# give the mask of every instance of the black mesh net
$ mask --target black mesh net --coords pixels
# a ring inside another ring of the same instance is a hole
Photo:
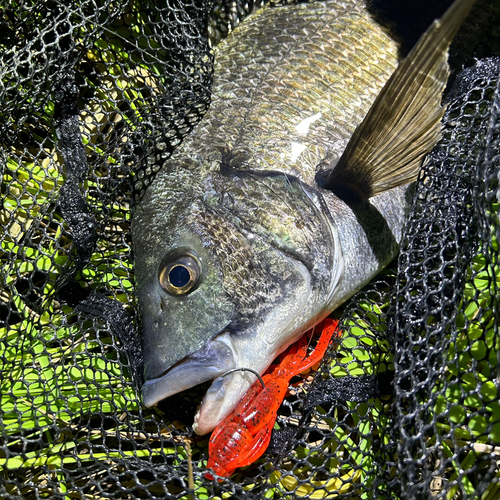
[[[459,74],[449,94],[444,136],[423,167],[400,259],[339,311],[343,335],[318,372],[306,381],[307,390],[295,389],[280,410],[269,449],[259,461],[222,482],[205,479],[208,437],[196,436],[190,427],[203,387],[174,396],[153,410],[141,406],[139,389],[142,375],[141,341],[133,285],[133,258],[130,243],[130,205],[154,179],[158,155],[167,157],[202,116],[209,103],[212,63],[211,47],[257,6],[252,3],[165,0],[155,2],[90,0],[72,1],[14,1],[0,8],[2,203],[0,207],[2,282],[0,308],[0,498],[412,498],[500,498],[500,439],[498,301],[499,263],[500,59],[483,59]],[[482,3],[474,20],[464,27],[451,53],[456,66],[473,63],[472,57],[500,54],[500,21],[491,1]]]

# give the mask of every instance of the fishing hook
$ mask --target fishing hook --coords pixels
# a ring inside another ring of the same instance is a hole
[[[246,371],[250,372],[256,376],[261,384],[263,389],[265,388],[265,384],[260,374],[254,370],[253,369],[241,367],[242,368],[235,368],[228,371],[224,373],[221,377],[222,378],[232,373],[239,371]]]

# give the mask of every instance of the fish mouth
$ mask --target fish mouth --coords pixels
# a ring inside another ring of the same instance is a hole
[[[164,399],[200,384],[219,377],[228,371],[237,367],[237,355],[229,331],[225,330],[202,348],[178,362],[159,377],[147,380],[142,387],[143,404],[147,407],[154,406]]]

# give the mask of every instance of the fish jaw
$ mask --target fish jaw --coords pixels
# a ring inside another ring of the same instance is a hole
[[[235,407],[254,383],[257,379],[255,375],[244,371],[229,374],[228,376],[215,379],[205,395],[201,404],[196,414],[193,426],[193,430],[199,435],[204,435],[209,433],[232,412]]]
[[[146,380],[142,388],[143,402],[146,407],[154,406],[160,401],[177,393],[213,379],[219,377],[236,366],[235,353],[229,332],[225,331],[198,351],[189,356],[175,365],[161,376]]]

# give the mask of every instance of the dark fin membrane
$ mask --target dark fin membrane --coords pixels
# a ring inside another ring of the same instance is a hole
[[[339,194],[345,193],[366,203],[369,198],[390,189],[416,180],[423,158],[441,138],[441,120],[445,110],[441,103],[442,96],[449,74],[447,59],[449,46],[460,26],[476,0],[456,0],[439,21],[435,20],[384,86],[362,123],[356,129],[339,161],[326,178],[323,187]]]

